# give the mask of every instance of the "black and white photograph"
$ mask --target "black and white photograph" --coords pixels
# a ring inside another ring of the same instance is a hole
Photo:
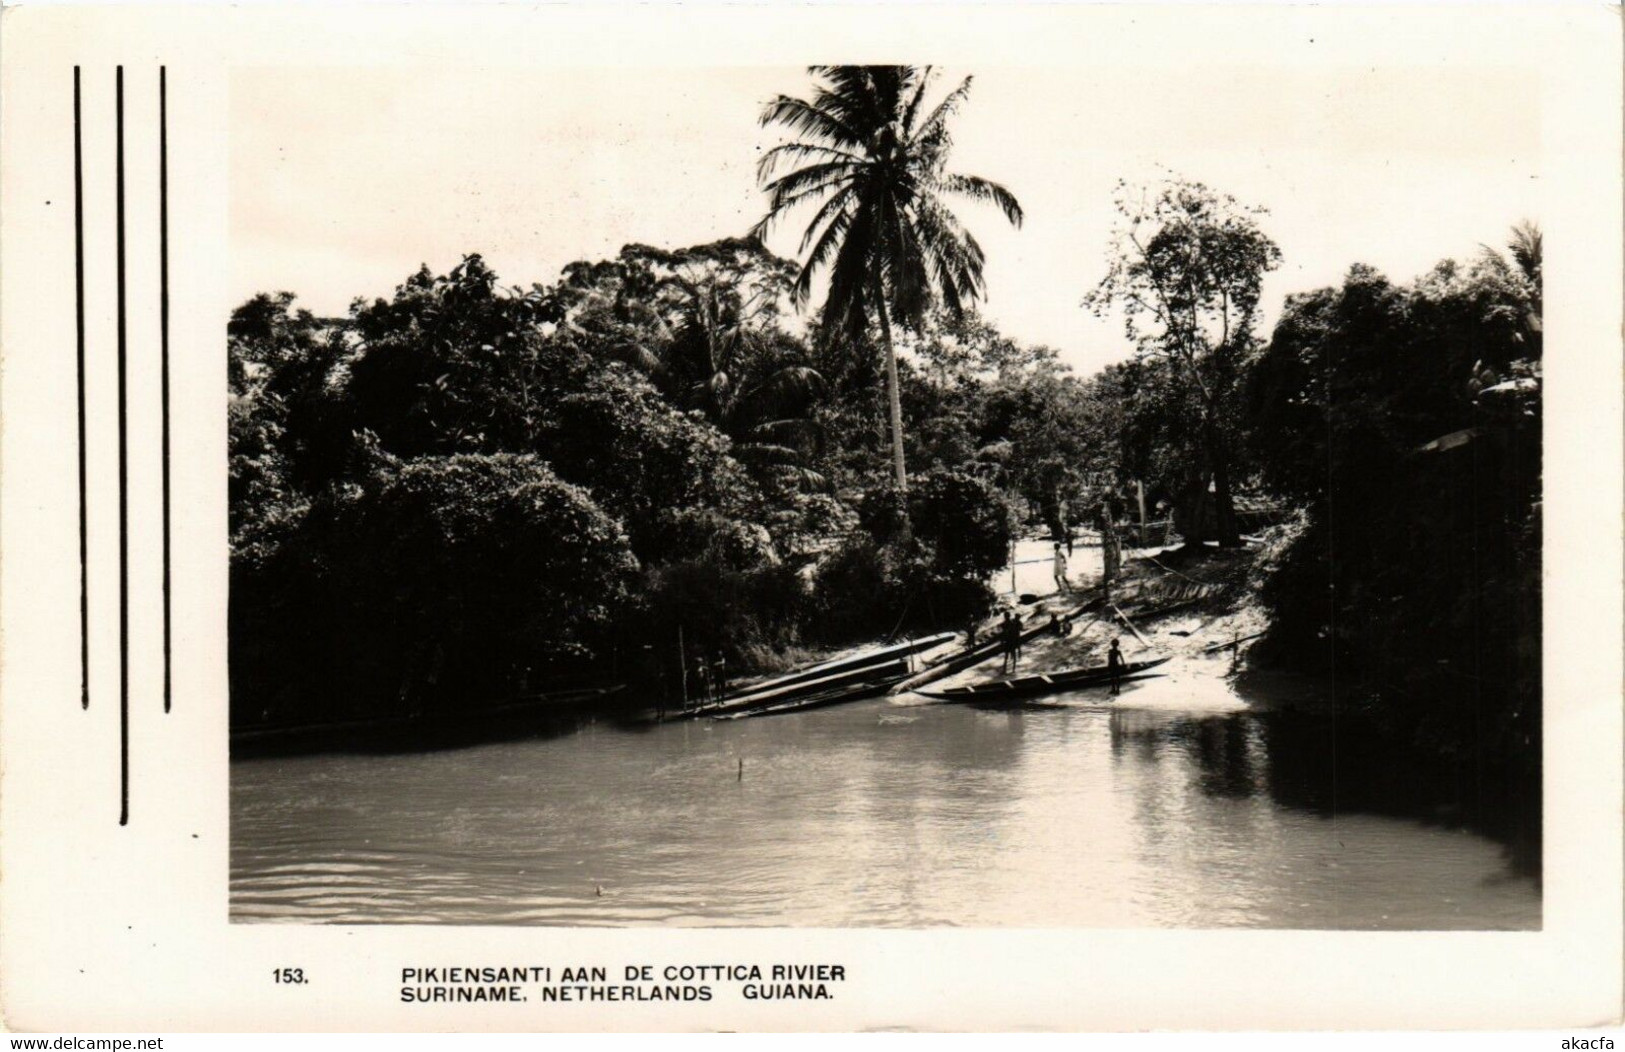
[[[1539,122],[1524,81],[1344,71],[1127,82],[1082,70],[833,65],[805,68],[479,72],[253,69],[232,79],[230,398],[231,910],[233,921],[586,925],[1538,929],[1541,924],[1542,227],[1537,205]]]
[[[513,1043],[535,1032],[1081,1032],[1177,1040],[1374,1030],[1617,1036],[1625,962],[1625,604],[1625,354],[1625,121],[1618,11],[1579,5],[304,4],[6,7],[0,65],[0,1027],[39,1034],[337,1033]]]

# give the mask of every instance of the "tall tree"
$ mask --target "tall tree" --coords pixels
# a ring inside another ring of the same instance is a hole
[[[661,276],[656,291],[671,336],[661,349],[657,380],[679,406],[700,411],[735,441],[735,454],[762,471],[812,477],[803,464],[804,454],[816,446],[819,433],[810,411],[825,387],[822,375],[808,364],[806,347],[779,325],[781,302],[786,301],[797,268],[767,251],[758,239],[731,239],[676,252],[630,247],[655,263]]]
[[[969,76],[931,108],[925,98],[935,78],[931,66],[813,66],[808,71],[818,80],[810,99],[779,96],[766,105],[760,122],[786,126],[797,137],[765,152],[757,173],[769,196],[769,209],[755,230],[759,236],[789,211],[804,205],[816,206],[800,245],[805,257],[792,291],[798,307],[809,301],[815,276],[827,269],[829,286],[822,314],[824,326],[862,336],[872,312],[885,351],[895,480],[900,498],[906,493],[902,416],[892,324],[915,328],[935,301],[954,314],[984,295],[984,251],[944,202],[951,195],[995,204],[1013,225],[1019,226],[1024,214],[1013,194],[995,182],[947,171],[950,119],[969,94]]]
[[[1119,215],[1107,273],[1083,302],[1098,314],[1119,307],[1128,333],[1142,355],[1164,357],[1195,393],[1200,410],[1197,425],[1215,495],[1219,540],[1224,546],[1240,543],[1232,506],[1230,479],[1237,383],[1242,358],[1251,346],[1263,275],[1280,264],[1280,249],[1257,225],[1263,209],[1246,206],[1197,182],[1175,179],[1158,186],[1139,188],[1120,182],[1114,203]]]

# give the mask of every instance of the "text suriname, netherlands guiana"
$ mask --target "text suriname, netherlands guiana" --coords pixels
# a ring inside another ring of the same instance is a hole
[[[742,984],[731,991],[745,1000],[832,1000],[831,985],[847,979],[844,964],[711,964],[625,965],[617,983],[610,980],[611,969],[603,966],[565,966],[555,971],[552,966],[426,966],[401,968],[400,1002],[428,1004],[464,1003],[683,1002],[711,1001],[727,989],[713,984]]]

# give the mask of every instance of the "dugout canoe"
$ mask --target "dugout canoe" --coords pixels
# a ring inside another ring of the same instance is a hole
[[[915,691],[923,696],[944,701],[986,701],[1006,699],[1024,699],[1074,689],[1083,689],[1110,685],[1112,675],[1106,665],[1079,668],[951,688],[940,691]],[[1145,661],[1124,663],[1119,673],[1119,681],[1143,677],[1149,670],[1165,664],[1170,658],[1161,658]]]
[[[892,645],[870,649],[857,654],[822,662],[734,690],[720,699],[724,705],[803,684],[823,680],[833,675],[884,665],[890,662],[933,649],[955,639],[955,633],[945,632]]]
[[[890,693],[919,692],[917,688],[926,684],[958,673],[1002,654],[1004,643],[998,636],[996,627],[989,630],[992,638],[958,653],[948,655],[929,665],[916,674],[891,688]],[[1054,631],[1053,625],[1040,617],[1032,626],[1023,629],[1020,639],[1023,645],[1043,635]],[[1092,599],[1060,616],[1072,621],[1097,605],[1101,600]]]
[[[730,698],[690,710],[687,715],[718,715],[779,705],[836,690],[878,684],[881,690],[908,675],[907,661],[899,658],[879,665],[841,671],[815,679]]]
[[[793,713],[879,696],[902,677],[889,677],[819,692],[776,703],[713,715],[713,719],[728,720]]]

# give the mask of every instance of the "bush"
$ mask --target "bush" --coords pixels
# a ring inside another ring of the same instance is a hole
[[[560,477],[587,487],[600,505],[624,522],[634,550],[648,564],[681,556],[669,546],[682,540],[669,534],[669,510],[703,506],[742,520],[760,496],[742,466],[730,455],[730,440],[696,414],[681,412],[669,405],[648,382],[615,365],[588,379],[581,389],[557,400],[537,446]]]
[[[822,560],[817,567],[813,581],[811,601],[812,622],[821,641],[844,642],[890,629],[906,599],[901,593],[900,580],[889,556],[892,551],[880,547],[866,536],[860,534]]]
[[[946,469],[934,469],[914,478],[909,496],[909,514],[916,538],[932,550],[931,564],[935,575],[947,578],[963,577],[981,580],[1005,566],[1012,538],[1012,514],[1002,495],[990,484],[974,476]]]
[[[818,630],[832,643],[904,632],[923,632],[962,627],[969,618],[984,616],[994,601],[987,579],[1006,564],[1012,534],[1010,509],[998,491],[980,478],[937,467],[912,478],[908,504],[912,536],[905,542],[900,535],[901,516],[894,490],[885,486],[870,491],[859,500],[859,518],[866,529],[821,562],[815,575],[812,606]]]
[[[656,515],[650,530],[651,543],[670,561],[698,561],[731,571],[749,571],[778,564],[779,559],[766,528],[753,523],[735,520],[712,508],[683,507],[663,510]]]
[[[724,660],[729,675],[770,670],[780,664],[772,655],[797,646],[805,610],[805,583],[793,570],[777,564],[746,570],[735,569],[709,556],[664,564],[649,571],[642,590],[643,600],[632,637],[643,642],[645,661],[639,673],[657,690],[663,682],[667,695],[675,698],[679,669],[676,662],[679,640],[686,662]]]
[[[972,617],[983,617],[992,607],[994,597],[985,577],[946,571],[940,566],[933,548],[919,541],[878,545],[861,534],[826,558],[816,569],[810,602],[811,621],[823,641],[834,643],[960,628]]]
[[[580,667],[606,656],[639,568],[621,529],[581,488],[562,482],[537,457],[461,455],[386,464],[363,483],[332,490],[312,506],[295,541],[258,574],[248,566],[234,579],[233,632],[248,632],[257,648],[253,657],[233,648],[233,699],[249,714],[274,706],[280,714],[336,718],[470,707],[511,692],[533,676]],[[265,704],[283,687],[294,687],[273,706]]]

